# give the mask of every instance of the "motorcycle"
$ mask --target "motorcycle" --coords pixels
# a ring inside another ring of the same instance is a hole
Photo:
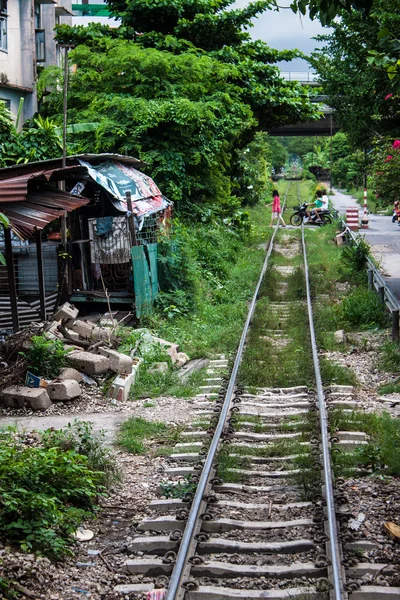
[[[312,212],[310,217],[308,216],[307,211],[308,203],[305,202],[299,206],[294,206],[293,208],[295,212],[290,216],[290,224],[294,226],[300,226],[304,221],[304,224],[318,225],[320,226],[332,223],[333,221],[330,210],[319,211],[319,213]],[[322,221],[317,222],[318,218]]]

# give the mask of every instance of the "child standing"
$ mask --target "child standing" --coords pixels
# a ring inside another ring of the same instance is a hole
[[[283,227],[287,227],[281,215],[281,210],[279,193],[276,189],[272,191],[272,195],[273,201],[269,204],[266,206],[271,206],[272,204],[272,211],[270,227],[273,227],[273,223],[274,219],[278,219],[278,222],[281,221]]]

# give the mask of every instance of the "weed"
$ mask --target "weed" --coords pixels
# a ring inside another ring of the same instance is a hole
[[[330,416],[330,420],[335,429],[346,430],[358,430],[365,431],[370,437],[368,444],[360,447],[351,455],[339,455],[335,462],[341,467],[354,468],[364,467],[390,475],[400,475],[400,420],[392,417],[387,413],[377,414],[358,411],[348,415],[340,411],[333,411]]]
[[[122,423],[116,439],[116,443],[125,450],[133,454],[143,454],[147,452],[148,448],[145,443],[152,440],[153,445],[172,447],[179,441],[180,429],[176,427],[160,422],[154,421],[148,421],[140,417],[131,417]]]
[[[324,385],[336,384],[334,385],[350,385],[354,386],[357,385],[357,379],[355,373],[348,368],[338,365],[327,359],[322,358],[320,361],[320,365],[321,377]]]
[[[159,486],[160,494],[166,498],[183,498],[190,494],[194,494],[196,490],[197,485],[191,481],[187,478],[176,482],[166,481],[162,481]]]
[[[8,600],[12,600],[20,598],[20,593],[16,590],[15,586],[15,582],[6,577],[0,576],[0,598]],[[0,565],[1,568],[1,562]]]
[[[144,402],[143,404],[143,408],[151,408],[155,406],[156,405],[152,402]]]
[[[234,456],[226,450],[221,450],[218,456],[217,476],[224,482],[232,482],[230,483],[240,482],[242,478],[241,474],[236,472],[235,470],[242,469],[246,467],[247,462],[245,457]]]
[[[33,373],[39,376],[52,379],[57,377],[61,369],[65,367],[67,363],[67,353],[64,349],[63,343],[59,340],[50,340],[43,336],[33,336],[31,341],[32,345],[26,353],[19,353],[27,358],[28,364],[28,369]]]
[[[381,349],[380,360],[381,367],[385,370],[391,372],[398,372],[400,367],[400,343],[397,341],[386,341],[383,345]]]
[[[43,432],[41,438],[42,443],[45,448],[58,448],[64,451],[74,450],[77,454],[87,457],[87,466],[88,468],[101,474],[103,484],[108,487],[115,482],[120,480],[120,474],[114,458],[111,451],[104,447],[104,432],[101,431],[97,433],[93,431],[93,424],[75,419],[73,423],[69,423],[66,428],[58,430],[48,429]]]
[[[388,316],[384,304],[381,303],[377,295],[374,291],[359,286],[351,294],[343,299],[341,307],[343,318],[351,327],[355,327],[359,329],[368,329],[372,327],[381,326],[383,327],[388,325]]]
[[[377,392],[382,395],[386,395],[396,393],[400,393],[400,384],[397,379],[396,383],[386,384],[378,387]]]
[[[24,437],[16,433],[15,429],[10,428],[0,431],[0,496],[2,500],[0,510],[0,535],[2,540],[17,545],[24,551],[31,552],[38,551],[56,559],[60,559],[71,552],[70,547],[72,543],[71,535],[85,518],[89,518],[97,508],[97,501],[105,492],[102,473],[88,468],[88,457],[79,454],[73,449],[63,450],[59,447],[30,446],[25,442]]]
[[[357,239],[357,243],[351,242],[343,248],[339,265],[339,273],[341,274],[344,281],[350,281],[357,284],[365,284],[367,277],[366,269],[367,267],[367,261],[370,256],[370,246],[366,240],[362,237],[358,235]]]

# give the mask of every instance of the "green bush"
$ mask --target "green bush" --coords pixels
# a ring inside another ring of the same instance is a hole
[[[32,345],[26,353],[20,353],[27,358],[28,364],[28,369],[33,373],[42,377],[52,379],[58,376],[61,369],[65,367],[67,363],[67,353],[64,349],[63,343],[59,340],[50,340],[43,336],[32,336]]]
[[[72,541],[71,535],[77,528],[83,519],[89,517],[95,510],[99,497],[105,493],[102,474],[88,468],[88,457],[79,454],[74,450],[64,450],[59,447],[30,446],[25,443],[24,438],[12,429],[0,430],[0,539],[18,545],[24,551],[38,551],[58,560],[70,552]]]
[[[49,429],[43,432],[41,438],[41,442],[45,448],[58,448],[64,451],[68,451],[73,450],[78,454],[87,458],[86,466],[93,471],[97,472],[100,478],[102,485],[109,486],[120,479],[120,474],[111,450],[104,447],[104,432],[95,433],[93,430],[93,423],[75,420],[64,429],[57,430]]]
[[[384,327],[388,321],[388,317],[384,306],[380,301],[378,295],[373,291],[362,287],[356,289],[348,296],[343,299],[341,306],[341,311],[344,319],[350,326],[362,329],[367,329],[374,326],[380,326]]]
[[[383,344],[381,350],[380,361],[382,368],[390,372],[398,372],[400,369],[400,343],[397,341],[388,341]]]
[[[358,236],[357,243],[352,242],[345,246],[344,246],[338,266],[338,270],[343,280],[358,284],[364,284],[367,280],[367,261],[370,256],[370,245],[360,236]]]

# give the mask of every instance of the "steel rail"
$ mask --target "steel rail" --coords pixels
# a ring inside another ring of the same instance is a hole
[[[335,505],[332,481],[332,473],[330,459],[329,444],[328,423],[324,392],[322,382],[313,319],[313,315],[309,277],[307,256],[304,229],[304,225],[302,225],[302,242],[307,298],[307,303],[312,352],[315,375],[317,390],[322,446],[325,490],[327,507],[329,538],[329,544],[331,555],[334,595],[335,600],[344,600],[347,596],[344,586],[341,570],[341,558],[338,537],[338,532],[335,511]]]
[[[175,600],[177,594],[181,585],[182,575],[188,559],[188,550],[198,521],[200,508],[213,464],[221,437],[231,405],[232,397],[249,327],[254,313],[255,307],[259,292],[268,264],[273,248],[273,244],[279,225],[279,217],[273,232],[257,285],[255,290],[242,333],[224,400],[219,419],[204,465],[194,498],[182,539],[167,591],[166,600]],[[285,197],[282,209],[285,207],[287,195],[290,187],[290,182],[285,192]]]

